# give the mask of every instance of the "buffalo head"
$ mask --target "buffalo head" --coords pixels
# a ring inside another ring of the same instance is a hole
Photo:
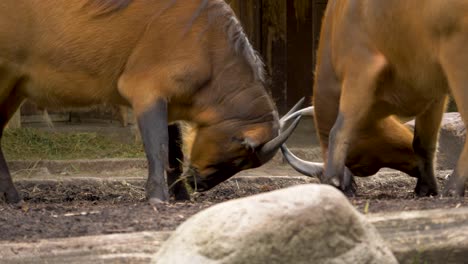
[[[293,123],[285,131],[280,131],[280,123],[278,118],[267,122],[255,123],[248,123],[244,120],[233,120],[221,122],[210,126],[205,126],[197,127],[191,132],[192,136],[188,136],[190,143],[188,153],[190,157],[189,165],[182,177],[186,179],[190,186],[197,191],[204,191],[208,190],[237,173],[244,170],[258,167],[270,160],[276,153],[280,147],[288,138],[292,133],[298,124],[301,116],[297,116]]]

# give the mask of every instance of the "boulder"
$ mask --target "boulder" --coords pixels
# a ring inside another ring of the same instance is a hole
[[[317,263],[397,263],[396,259],[386,246],[376,230],[350,203],[342,193],[329,185],[306,184],[221,203],[198,213],[179,226],[155,256],[153,263]]]
[[[437,167],[442,170],[449,169],[454,169],[457,163],[459,157],[463,148],[466,136],[466,131],[464,123],[459,113],[457,112],[453,112],[451,113],[445,113],[442,120],[439,138],[438,154]]]

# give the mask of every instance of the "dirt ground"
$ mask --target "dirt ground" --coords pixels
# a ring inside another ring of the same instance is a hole
[[[192,201],[184,202],[172,201],[155,208],[144,201],[143,177],[123,178],[106,178],[75,177],[63,179],[20,179],[15,182],[26,203],[21,209],[14,208],[0,201],[0,240],[9,241],[25,241],[30,242],[45,238],[54,238],[141,231],[148,230],[173,230],[186,219],[197,212],[220,202],[299,184],[318,182],[314,179],[297,176],[260,176],[256,175],[235,177],[208,192],[195,194]],[[418,198],[412,192],[415,185],[415,180],[405,175],[387,171],[372,177],[357,179],[358,193],[356,197],[350,198],[350,202],[361,212],[367,213],[444,208],[453,208],[468,206],[468,198],[442,198],[438,197]],[[443,170],[437,174],[441,188],[448,172]],[[271,172],[268,168],[262,172]]]

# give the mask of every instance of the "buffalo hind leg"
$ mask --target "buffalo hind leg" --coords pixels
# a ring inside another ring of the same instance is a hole
[[[375,90],[378,78],[386,65],[386,61],[384,57],[379,55],[372,55],[366,52],[357,60],[358,64],[354,65],[346,74],[346,78],[343,80],[342,91],[338,116],[330,133],[329,144],[329,149],[326,168],[324,176],[324,182],[344,190],[346,186],[345,171],[345,162],[347,158],[349,146],[357,137],[358,130],[359,130],[371,113],[371,109],[374,99]]]
[[[19,96],[15,94],[11,94],[0,103],[0,167],[0,194],[3,193],[6,199],[7,203],[21,205],[22,200],[18,192],[14,186],[3,152],[1,145],[1,140],[5,127],[9,120],[16,111],[21,104],[23,99]]]
[[[413,145],[414,151],[417,157],[419,174],[415,191],[418,196],[424,196],[437,195],[438,191],[437,182],[434,173],[434,157],[437,145],[438,132],[445,107],[446,101],[446,96],[435,102],[430,106],[428,107],[426,111],[416,117]]]
[[[466,51],[466,44],[468,41],[468,26],[460,27],[459,31],[448,41],[441,46],[440,58],[442,67],[447,77],[449,86],[465,125],[468,126],[468,74],[467,70],[468,60],[468,54]],[[450,176],[443,191],[443,196],[464,196],[465,192],[465,185],[468,178],[468,141],[466,140],[456,167]]]
[[[176,123],[168,126],[169,138],[169,170],[167,174],[168,179],[169,190],[172,195],[174,195],[175,200],[189,200],[190,196],[185,185],[185,181],[182,179],[180,177],[183,171],[183,160],[184,158],[182,148],[182,134],[179,125]]]

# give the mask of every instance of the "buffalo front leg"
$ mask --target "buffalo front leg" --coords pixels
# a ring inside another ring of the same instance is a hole
[[[349,187],[349,176],[345,176],[345,165],[350,145],[357,137],[357,133],[365,124],[366,118],[369,118],[374,98],[376,83],[379,75],[386,65],[385,59],[381,56],[377,55],[372,55],[365,53],[358,61],[359,63],[348,69],[342,84],[342,92],[340,98],[340,104],[338,116],[331,130],[329,140],[329,148],[326,168],[323,179],[324,183],[330,184],[343,190]]]
[[[444,97],[436,101],[430,106],[428,107],[426,111],[416,117],[414,136],[413,143],[413,148],[417,158],[418,164],[418,169],[419,173],[415,193],[419,196],[424,196],[437,195],[438,189],[436,179],[434,173],[434,156],[436,151],[439,127],[445,107],[446,99],[446,95]]]
[[[2,148],[0,143],[0,194],[3,193],[8,203],[21,205],[22,200],[18,192],[14,186],[3,152]],[[11,117],[19,107],[22,101],[22,98],[14,94],[12,94],[5,99],[0,105],[0,140],[1,140],[5,126]]]
[[[468,54],[466,51],[466,44],[468,41],[468,25],[459,27],[457,34],[450,38],[450,41],[445,42],[441,47],[440,58],[442,67],[446,75],[450,89],[457,105],[459,111],[466,127],[468,124],[468,76],[467,72],[468,58]],[[456,167],[450,176],[443,191],[443,196],[464,196],[465,192],[465,185],[468,178],[468,141],[466,140]]]
[[[6,160],[5,160],[3,152],[0,147],[0,194],[3,193],[7,203],[16,204],[22,203],[21,202],[21,198],[12,181],[11,175],[7,166]]]
[[[344,191],[348,188],[351,177],[346,169],[345,164],[351,140],[355,137],[354,130],[359,122],[356,118],[351,118],[347,116],[350,112],[345,114],[340,113],[330,133],[329,142],[329,147],[326,168],[321,182],[332,185]]]
[[[144,111],[137,114],[137,120],[148,162],[148,177],[145,188],[147,198],[151,204],[156,204],[163,201],[167,201],[169,197],[166,176],[168,156],[168,144],[169,140],[168,129],[168,123],[167,102],[163,99],[159,99],[154,102],[152,106]]]
[[[169,170],[167,174],[169,189],[170,193],[173,194],[176,200],[189,200],[190,196],[185,185],[185,181],[180,177],[183,171],[183,160],[184,158],[182,148],[182,135],[181,130],[178,124],[172,124],[168,126],[169,136]]]
[[[148,163],[148,178],[145,187],[147,200],[153,205],[158,204],[169,199],[169,195],[166,174],[169,168],[168,163],[168,146],[169,142],[168,125],[168,104],[165,96],[161,95],[160,91],[162,86],[157,80],[162,78],[153,79],[148,77],[148,73],[141,75],[133,73],[123,73],[118,82],[118,90],[122,96],[128,100],[132,107],[138,126]]]
[[[349,197],[355,197],[356,195],[356,183],[354,179],[354,176],[347,166],[345,168],[343,176],[343,179],[340,185],[340,187],[344,194]]]

